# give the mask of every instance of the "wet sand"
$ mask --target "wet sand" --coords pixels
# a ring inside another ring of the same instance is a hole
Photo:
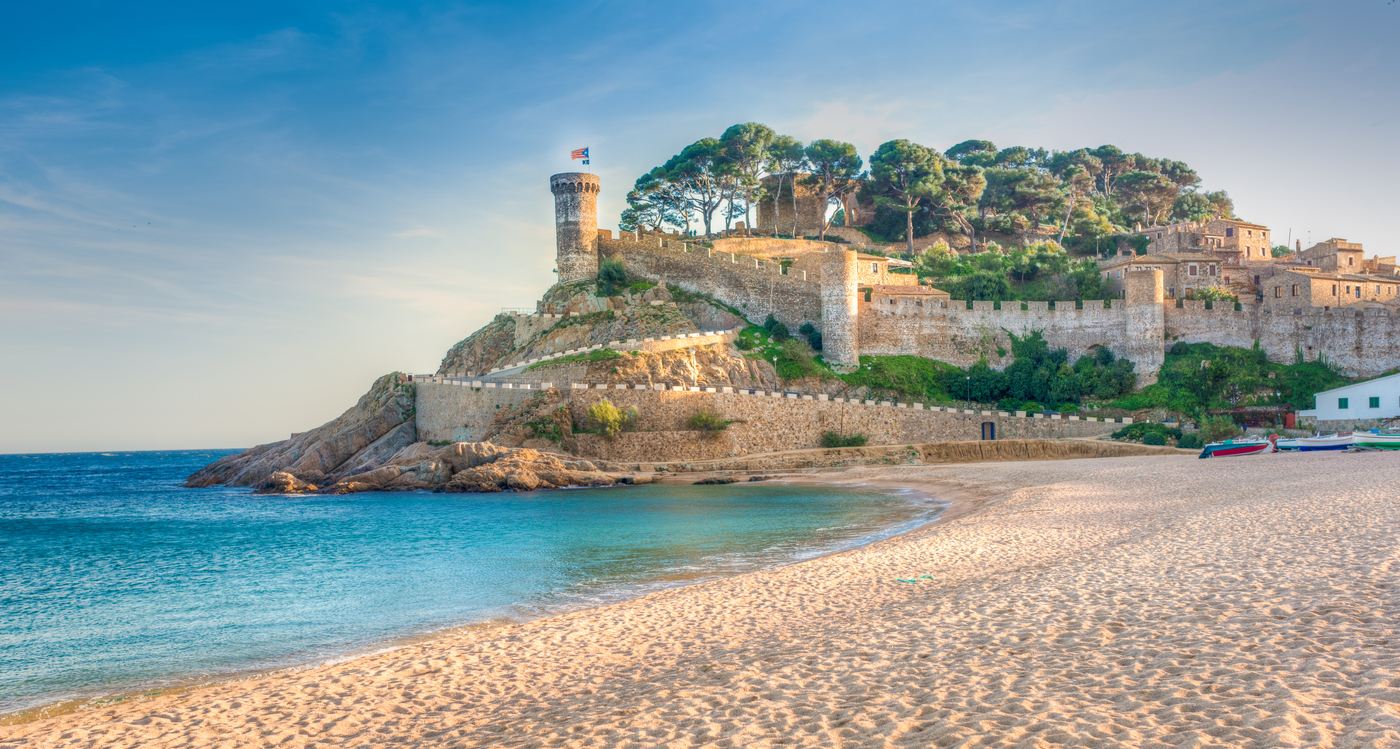
[[[330,666],[189,690],[0,729],[0,747],[505,746],[1159,747],[1400,746],[1400,453],[1276,455],[1203,461],[1184,456],[855,469],[803,479],[911,486],[956,503],[937,523],[869,546],[771,570],[654,594],[629,602],[510,626],[463,631],[430,641]]]

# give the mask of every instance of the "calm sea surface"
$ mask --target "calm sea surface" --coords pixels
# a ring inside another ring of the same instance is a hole
[[[324,661],[454,626],[502,618],[517,619],[618,600],[663,587],[774,565],[858,545],[933,518],[939,506],[913,493],[793,487],[762,483],[725,486],[656,486],[482,495],[406,493],[323,496],[256,496],[243,489],[183,489],[178,485],[189,473],[231,450],[0,456],[0,713],[50,701],[175,684],[243,671]]]

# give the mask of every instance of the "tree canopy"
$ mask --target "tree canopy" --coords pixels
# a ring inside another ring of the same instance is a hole
[[[977,245],[979,231],[1050,236],[1072,253],[1095,254],[1116,248],[1114,237],[1131,233],[1138,224],[1149,227],[1177,221],[1234,218],[1232,201],[1224,190],[1203,190],[1201,177],[1186,162],[1127,152],[1112,144],[1062,151],[1018,145],[999,147],[990,140],[967,139],[942,151],[901,138],[881,144],[869,158],[869,174],[855,145],[834,139],[817,139],[805,144],[757,122],[731,125],[719,137],[701,138],[636,181],[621,223],[625,229],[676,227],[688,232],[697,224],[709,235],[738,216],[749,217],[754,201],[773,200],[774,232],[797,232],[797,184],[812,186],[825,207],[819,232],[823,239],[835,209],[853,192],[878,204],[866,231],[887,241],[904,241],[912,255],[914,238],[938,231],[962,234]],[[780,200],[793,200],[792,227],[777,226]]]

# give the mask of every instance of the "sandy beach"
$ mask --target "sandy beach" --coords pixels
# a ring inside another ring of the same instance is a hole
[[[1400,454],[1319,454],[1204,460],[1181,456],[855,469],[817,479],[912,486],[957,503],[941,520],[908,534],[799,564],[645,596],[631,602],[514,625],[468,631],[334,665],[228,683],[0,728],[0,747],[469,747],[476,746],[1183,747],[1400,747]]]

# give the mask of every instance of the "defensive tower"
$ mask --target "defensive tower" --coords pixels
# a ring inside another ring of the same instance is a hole
[[[859,365],[858,319],[859,315],[858,284],[859,270],[856,252],[832,247],[821,258],[821,318],[824,356],[828,363],[840,367],[853,367]]]
[[[1165,299],[1163,270],[1157,269],[1135,269],[1125,274],[1124,285],[1125,289],[1127,349],[1121,355],[1135,362],[1139,378],[1138,384],[1142,387],[1156,383],[1157,373],[1164,362],[1164,303]]]
[[[599,176],[587,173],[561,173],[550,177],[550,187],[555,199],[558,283],[596,278],[598,271],[596,200],[600,187]]]

